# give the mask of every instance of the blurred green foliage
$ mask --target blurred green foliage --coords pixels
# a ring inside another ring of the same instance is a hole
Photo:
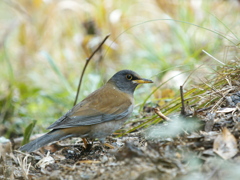
[[[139,1],[135,0],[131,1],[125,0],[118,1],[104,0],[95,1],[91,0],[36,0],[32,1],[26,0],[2,0],[0,4],[0,102],[0,135],[11,137],[21,135],[26,127],[36,118],[37,122],[34,132],[40,132],[72,107],[75,96],[80,74],[86,58],[91,54],[106,34],[111,34],[109,39],[91,62],[84,77],[82,89],[79,100],[83,98],[100,86],[117,71],[123,69],[132,69],[144,77],[153,79],[155,83],[153,86],[143,86],[136,91],[136,104],[142,104],[148,101],[157,102],[161,97],[161,88],[169,88],[174,90],[179,87],[162,87],[162,80],[169,71],[177,70],[186,75],[185,79],[181,79],[182,83],[186,80],[197,82],[206,75],[211,75],[218,63],[201,51],[204,50],[224,62],[235,57],[240,49],[235,47],[239,42],[239,22],[239,6],[238,1],[225,1],[221,0],[205,1],[169,1],[161,0]],[[170,83],[174,85],[174,78],[166,76]],[[180,105],[174,106],[176,111]],[[153,92],[148,98],[149,92]]]
[[[35,120],[27,126],[24,132],[24,138],[21,144],[22,145],[23,145],[29,142],[30,138],[32,132],[34,127],[35,127],[37,121]]]

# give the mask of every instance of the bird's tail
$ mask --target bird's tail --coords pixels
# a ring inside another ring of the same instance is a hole
[[[65,134],[61,133],[62,132],[57,130],[53,130],[48,133],[34,140],[27,144],[26,144],[18,149],[21,151],[32,152],[46,145],[51,142],[61,140],[59,139],[64,139]]]

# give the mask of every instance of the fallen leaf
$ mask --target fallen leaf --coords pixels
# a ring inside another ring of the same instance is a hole
[[[236,110],[236,108],[223,108],[215,112],[220,113],[227,113],[232,112]]]
[[[237,141],[236,139],[226,127],[224,127],[221,134],[220,133],[214,141],[213,147],[213,151],[223,158],[224,160],[229,159],[236,155],[238,151],[237,146]]]
[[[96,164],[101,163],[101,161],[93,160],[83,160],[76,162],[80,164],[82,163],[91,164]]]
[[[47,155],[47,156],[41,159],[36,165],[37,166],[43,169],[48,165],[51,164],[55,163],[55,162],[54,158],[49,155],[49,151]]]

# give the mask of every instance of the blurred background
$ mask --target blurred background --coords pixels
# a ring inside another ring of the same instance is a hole
[[[101,0],[97,1],[91,0],[2,0],[0,4],[0,134],[8,138],[21,136],[24,130],[33,120],[37,120],[37,125],[34,129],[34,133],[46,132],[45,128],[55,121],[72,107],[75,97],[80,76],[86,60],[97,47],[107,34],[111,35],[90,62],[84,77],[78,102],[103,84],[116,72],[123,69],[130,69],[135,71],[143,77],[151,79],[156,83],[149,85],[143,85],[136,91],[135,96],[136,105],[135,112],[142,111],[139,107],[154,90],[154,92],[146,101],[158,104],[164,99],[168,100],[179,95],[179,85],[185,84],[184,88],[191,88],[195,84],[202,81],[216,71],[216,67],[234,59],[239,51],[239,18],[240,2],[236,0],[178,0],[150,0],[146,1],[130,0]]]

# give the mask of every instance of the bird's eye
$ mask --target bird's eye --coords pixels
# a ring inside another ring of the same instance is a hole
[[[126,77],[128,80],[132,80],[132,78],[133,78],[131,74],[127,74]]]

